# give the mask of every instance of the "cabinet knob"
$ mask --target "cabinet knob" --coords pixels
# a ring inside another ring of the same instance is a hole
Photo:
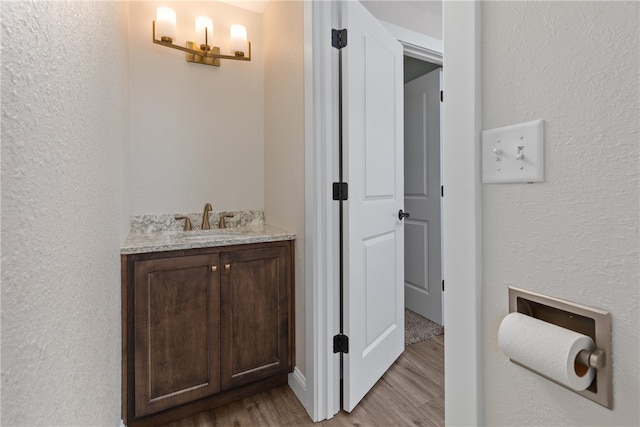
[[[231,264],[225,264],[225,269],[228,270],[231,268]]]
[[[217,266],[211,266],[211,270],[212,272],[216,272],[217,270]]]

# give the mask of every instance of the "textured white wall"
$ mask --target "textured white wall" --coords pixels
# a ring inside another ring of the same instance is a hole
[[[299,1],[270,1],[264,15],[265,72],[265,216],[269,223],[296,232],[295,261],[296,265],[295,278],[296,367],[305,374],[305,315],[304,232],[305,226],[304,185],[305,181],[304,156],[304,88],[303,47],[304,36],[303,21],[303,3]]]
[[[214,20],[214,42],[228,55],[229,26],[239,22],[247,27],[248,38],[252,43],[252,62],[222,60],[220,68],[185,62],[185,53],[153,44],[151,40],[151,24],[155,17],[155,9],[167,2],[133,1],[130,5],[131,161],[133,193],[133,214],[199,212],[206,202],[211,202],[215,210],[262,210],[264,206],[264,111],[262,15],[219,2],[170,2],[177,15],[177,45],[194,39],[194,21],[196,15],[208,15]]]
[[[531,184],[483,185],[483,309],[485,341],[484,362],[485,425],[604,425],[631,426],[640,424],[639,365],[639,148],[639,2],[484,2],[482,8],[482,40],[483,128],[488,129],[538,119],[546,120],[545,157],[545,183]],[[612,314],[613,376],[614,410],[609,410],[511,363],[501,354],[497,345],[497,332],[500,321],[508,312],[507,288],[510,284],[608,311]]]
[[[129,133],[128,119],[127,6],[120,2],[1,2],[2,46],[2,300],[2,394],[0,423],[4,426],[59,426],[118,425],[120,421],[120,245],[128,228],[127,154]]]

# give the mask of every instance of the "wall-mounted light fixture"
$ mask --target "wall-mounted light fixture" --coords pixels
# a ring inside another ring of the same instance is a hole
[[[153,43],[186,52],[186,61],[215,66],[220,66],[220,59],[251,61],[251,44],[247,39],[246,27],[237,24],[230,27],[230,35],[232,55],[220,55],[220,47],[208,45],[213,36],[213,22],[210,17],[197,16],[195,22],[196,42],[186,41],[186,48],[172,43],[176,37],[176,12],[167,7],[158,7],[156,13],[156,20],[153,21],[152,30]],[[247,50],[248,55],[244,56]]]

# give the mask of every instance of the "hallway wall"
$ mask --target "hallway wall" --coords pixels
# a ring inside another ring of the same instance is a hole
[[[365,7],[375,16],[380,20],[426,35],[435,39],[442,40],[442,1],[438,0],[422,1],[424,0],[360,0]]]
[[[115,426],[120,425],[120,246],[129,228],[129,187],[128,4],[123,2],[4,2],[0,3],[2,26],[2,229],[1,350],[2,392],[0,425],[7,426]]]
[[[639,86],[639,2],[485,2],[482,6],[482,44],[483,130],[538,119],[545,119],[545,182],[537,184],[483,184],[483,251],[484,391],[485,425],[570,425],[591,426],[640,424],[639,403],[639,241]],[[610,311],[612,320],[614,410],[609,410],[509,362],[496,345],[499,322],[508,312],[507,285],[513,285],[545,294]]]

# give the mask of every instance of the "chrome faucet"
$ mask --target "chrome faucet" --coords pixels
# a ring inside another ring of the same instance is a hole
[[[205,207],[204,208],[203,216],[201,228],[203,230],[209,230],[210,228],[209,217],[209,213],[212,209],[212,205],[210,203],[206,203]]]

